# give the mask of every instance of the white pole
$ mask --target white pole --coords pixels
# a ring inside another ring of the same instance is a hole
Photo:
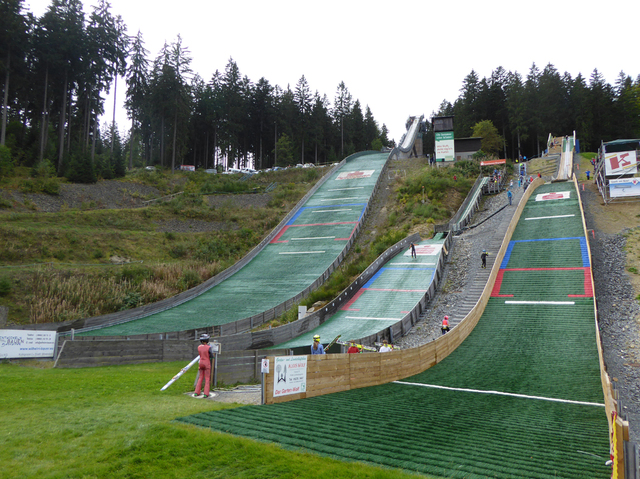
[[[192,360],[189,364],[180,370],[180,372],[175,375],[165,386],[161,388],[161,391],[164,391],[178,379],[197,362],[201,358],[198,356]]]

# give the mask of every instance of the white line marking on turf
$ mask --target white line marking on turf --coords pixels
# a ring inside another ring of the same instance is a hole
[[[351,187],[347,188],[342,188],[334,189],[330,189],[327,191],[340,191],[349,190],[360,189],[364,189],[364,187]]]
[[[436,264],[437,263],[423,263],[414,262],[410,263],[387,263],[391,266],[396,265],[403,265],[422,266],[432,266]]]
[[[327,236],[323,237],[303,237],[293,238],[289,239],[292,241],[303,240],[309,240],[328,239],[335,239],[335,236]]]
[[[551,305],[573,305],[576,303],[573,301],[511,301],[505,300],[505,304],[527,304],[534,305],[538,304]]]
[[[566,215],[547,216],[541,217],[533,217],[525,218],[525,220],[532,220],[547,219],[564,218],[569,217],[573,217],[576,215],[574,214],[568,214]]]
[[[367,197],[347,197],[343,198],[338,198],[326,199],[322,199],[319,201],[341,201],[350,200],[363,199],[367,199]]]
[[[346,319],[355,319],[372,320],[387,321],[391,320],[395,321],[399,321],[403,318],[394,318],[374,317],[361,317],[349,316],[345,316]]]
[[[324,251],[301,251],[299,252],[281,252],[278,254],[287,254],[291,255],[300,254],[321,254],[326,252]]]
[[[351,208],[344,208],[344,209],[326,210],[312,210],[312,213],[320,213],[333,212],[350,211],[353,209]]]
[[[540,400],[572,404],[603,407],[606,405],[600,403],[596,403],[553,398],[528,395],[514,393],[510,393],[498,391],[461,388],[448,387],[444,386],[428,384],[399,381],[393,381],[394,383],[439,389],[455,391],[479,393],[484,394],[489,394],[506,396]]]

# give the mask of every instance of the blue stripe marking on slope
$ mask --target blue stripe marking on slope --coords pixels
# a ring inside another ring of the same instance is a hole
[[[585,237],[567,237],[565,238],[554,238],[536,239],[522,240],[510,241],[506,251],[505,256],[501,264],[500,268],[505,269],[509,261],[515,243],[537,242],[544,241],[576,240],[580,241],[581,254],[583,263],[583,267],[588,267],[590,266],[587,246]]]

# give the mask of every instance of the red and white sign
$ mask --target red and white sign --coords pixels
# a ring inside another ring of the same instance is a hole
[[[505,164],[506,163],[506,159],[497,159],[499,160],[495,160],[481,161],[480,165],[483,166],[489,166],[494,165]]]
[[[415,247],[417,256],[433,256],[439,254],[442,247],[442,244],[429,244],[421,245],[417,244]],[[404,256],[411,256],[411,249],[409,248],[404,254]]]
[[[306,392],[307,360],[307,356],[283,356],[274,358],[274,389],[273,396],[275,397],[301,393]]]
[[[536,195],[535,201],[546,201],[551,200],[570,199],[570,191],[563,191],[561,192],[554,192],[544,193]]]
[[[606,176],[626,174],[637,174],[637,161],[636,152],[634,149],[633,151],[629,151],[610,153],[605,154],[605,172]]]
[[[358,171],[344,172],[340,173],[336,178],[336,180],[344,180],[353,179],[368,178],[372,176],[375,170],[361,170],[363,171]]]

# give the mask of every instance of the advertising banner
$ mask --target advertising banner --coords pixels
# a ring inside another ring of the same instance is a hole
[[[0,359],[37,358],[53,358],[58,334],[54,331],[10,330],[0,330]]]
[[[276,397],[306,392],[307,360],[307,356],[283,356],[274,358],[274,389],[273,396]]]
[[[436,161],[455,161],[454,135],[453,131],[448,132],[435,132],[435,149]]]
[[[640,178],[634,177],[635,178],[617,179],[613,179],[609,181],[610,195],[611,198],[627,197],[631,197],[640,196]]]
[[[609,153],[605,153],[605,172],[606,176],[613,176],[625,174],[637,174],[637,164],[636,151],[629,151]]]

